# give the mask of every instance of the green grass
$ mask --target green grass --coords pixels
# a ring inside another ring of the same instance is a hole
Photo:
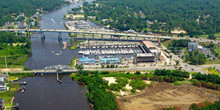
[[[205,71],[210,74],[212,74],[219,75],[220,77],[220,73],[213,67],[209,67],[211,68],[204,68],[203,71]]]
[[[9,79],[7,80],[11,81],[19,79],[18,78],[14,76],[9,76]]]
[[[10,76],[13,76],[18,78],[19,79],[30,76],[34,76],[30,73],[9,73]]]
[[[206,61],[205,64],[220,64],[220,59],[216,59],[218,60]]]
[[[11,57],[13,56],[7,57],[7,64],[8,68],[23,68],[24,66],[23,67],[25,61],[26,62],[28,59],[28,55],[20,55],[22,56],[17,56]],[[0,68],[5,68],[5,60],[3,56],[1,57],[0,58]]]
[[[1,91],[0,94],[0,98],[4,99],[6,108],[8,108],[5,110],[12,110],[9,108],[11,108],[13,104],[12,100],[14,96],[14,93],[21,87],[17,84],[10,84],[10,82],[7,86],[11,89],[7,91]]]
[[[71,61],[70,67],[71,66],[76,66],[75,63],[75,59],[76,61],[77,57],[74,57]]]
[[[183,80],[185,81],[177,81],[173,83],[174,85],[179,86],[183,84],[190,84],[192,83],[188,80]]]
[[[172,41],[173,40],[171,40],[167,40],[161,43],[166,47],[167,49],[169,45]]]
[[[82,41],[75,40],[71,39],[70,45],[71,43],[70,49],[72,50],[76,50],[79,46]]]

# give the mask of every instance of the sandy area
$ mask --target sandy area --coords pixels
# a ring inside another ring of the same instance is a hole
[[[0,71],[4,72],[11,71],[22,71],[24,69],[20,68],[8,68],[7,70],[5,69],[0,69]]]
[[[186,31],[184,30],[174,30],[170,32],[173,33],[178,34],[182,33],[186,33]]]
[[[104,80],[108,81],[108,83],[109,87],[112,83],[117,83],[115,77],[103,77]]]
[[[189,85],[175,86],[170,83],[162,82],[159,82],[155,83],[154,87],[148,87],[146,88],[141,92],[135,95],[122,97],[118,98],[120,107],[123,110],[157,110],[161,108],[176,107],[180,108],[182,110],[188,110],[189,106],[193,103],[198,103],[206,101],[214,102],[220,99],[220,92],[211,90],[210,89],[200,88],[193,86]],[[125,98],[127,101],[126,103],[124,100]]]

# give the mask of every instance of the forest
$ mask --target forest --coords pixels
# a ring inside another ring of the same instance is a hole
[[[14,16],[16,16],[22,13],[23,13],[28,17],[33,15],[36,11],[36,9],[41,9],[41,8],[45,11],[49,11],[53,9],[54,8],[66,3],[65,1],[59,0],[0,0],[0,26],[4,25],[5,22],[10,21],[14,21],[13,15]]]
[[[97,0],[92,4],[84,3],[83,7],[85,14],[85,19],[89,16],[96,16],[95,22],[103,24],[108,25],[113,29],[118,29],[123,31],[131,29],[141,32],[142,31],[165,32],[169,33],[175,29],[182,29],[186,31],[190,35],[194,35],[209,34],[213,33],[220,32],[220,1],[218,0],[125,0]]]

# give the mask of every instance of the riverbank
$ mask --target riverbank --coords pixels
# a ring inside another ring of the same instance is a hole
[[[14,83],[21,79],[26,77],[33,76],[31,73],[10,73],[9,76],[8,80],[7,78],[5,82],[7,83],[7,87],[10,89],[5,91],[0,91],[0,100],[1,98],[4,99],[5,103],[5,108],[6,106],[5,110],[11,110],[13,105],[14,105],[13,100],[14,100],[14,96],[16,92],[19,92],[19,88],[21,87],[18,83]]]

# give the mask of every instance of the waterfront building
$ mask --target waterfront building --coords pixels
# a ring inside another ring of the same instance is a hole
[[[103,57],[99,59],[99,62],[102,64],[117,64],[121,62],[119,57],[113,57],[107,58]]]
[[[87,64],[95,64],[96,62],[94,58],[90,58],[83,57],[79,58],[79,60],[78,65]]]

